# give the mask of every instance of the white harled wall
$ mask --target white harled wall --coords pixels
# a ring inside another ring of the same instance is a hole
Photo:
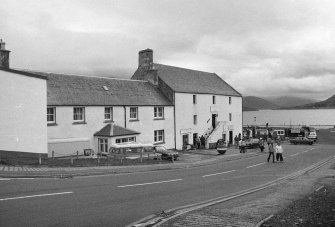
[[[36,153],[47,153],[47,136],[46,113],[47,98],[46,91],[46,80],[0,70],[0,150]]]
[[[104,117],[105,106],[85,106],[85,124],[73,124],[73,106],[56,106],[56,125],[48,126],[49,157],[53,150],[57,156],[73,154],[78,150],[80,154],[85,149],[93,149],[97,152],[98,148],[97,139],[94,139],[94,133],[100,131],[104,126],[111,122],[105,122]],[[154,106],[139,106],[138,109],[138,120],[134,121],[129,119],[130,106],[113,106],[113,118],[114,124],[126,128],[140,132],[136,137],[138,143],[154,143],[154,130],[159,130],[163,129],[165,133],[165,141],[164,145],[168,148],[174,148],[173,127],[173,106],[164,106],[164,119],[160,120],[154,120]],[[130,135],[122,137],[130,137]]]
[[[212,114],[218,114],[217,121],[227,121],[227,139],[228,141],[229,131],[233,131],[233,137],[242,132],[242,98],[231,96],[232,101],[229,105],[229,96],[216,95],[216,104],[213,104],[213,94],[201,94],[179,93],[175,93],[176,124],[176,149],[182,149],[182,135],[189,134],[189,143],[193,145],[193,133],[198,133],[198,137],[202,135],[212,126]],[[193,115],[197,115],[197,124],[193,125]],[[193,95],[197,95],[197,103],[193,105]],[[229,113],[232,113],[232,121],[229,121]]]

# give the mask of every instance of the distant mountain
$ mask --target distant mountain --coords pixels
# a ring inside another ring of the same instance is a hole
[[[304,105],[293,107],[293,109],[312,109],[335,108],[335,95],[334,95],[329,98],[323,101],[312,103]]]
[[[245,96],[247,97],[243,97],[243,110],[246,111],[254,110],[271,109],[276,109],[280,108],[280,106],[261,98],[253,96]]]
[[[317,102],[320,100],[315,100],[303,98],[286,96],[280,96],[282,97],[264,98],[264,99],[268,101],[273,103],[282,108],[289,108],[293,107],[300,106]]]

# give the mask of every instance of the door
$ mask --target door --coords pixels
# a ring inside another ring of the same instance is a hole
[[[212,114],[212,126],[214,130],[216,126],[216,119],[217,115],[216,114]]]
[[[233,144],[233,131],[229,131],[229,143],[230,145]]]
[[[193,133],[193,145],[196,146],[196,140],[198,136],[198,133]]]
[[[183,146],[189,144],[189,138],[188,134],[184,135],[183,135],[182,139],[183,137]]]

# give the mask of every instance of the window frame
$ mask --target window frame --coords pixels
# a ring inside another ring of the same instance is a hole
[[[214,94],[212,97],[212,104],[216,104],[216,96]]]
[[[105,122],[108,121],[113,121],[113,107],[109,106],[107,107],[105,107],[104,110],[104,118]],[[110,113],[106,113],[106,110],[110,110]],[[106,115],[109,115],[110,117],[111,118],[106,118]]]
[[[154,130],[154,143],[164,143],[165,141],[165,134],[164,129],[160,129],[162,130]]]
[[[73,121],[76,123],[84,123],[85,121],[85,107],[73,107]],[[78,109],[78,110],[81,109],[82,111],[82,112],[78,114],[78,112],[77,114],[75,110]],[[81,116],[82,119],[75,119],[76,115],[77,117],[80,116]]]
[[[229,113],[229,121],[232,121],[232,113]]]
[[[52,125],[52,124],[56,124],[56,107],[47,107],[47,124]],[[51,114],[49,114],[48,110],[51,109],[53,110],[53,113]],[[53,118],[53,120],[51,121],[49,121],[49,116],[52,116]]]
[[[108,139],[106,138],[98,138],[98,152],[100,153],[104,152],[108,152]]]
[[[115,144],[121,144],[131,142],[136,142],[136,136],[131,136],[133,137],[124,137],[115,139]]]
[[[233,104],[232,103],[232,97],[229,97],[229,105]]]
[[[156,106],[158,107],[154,107],[154,119],[163,119],[164,117],[164,107],[160,106]],[[162,111],[159,111],[160,110]]]
[[[193,95],[193,104],[197,104],[197,95]]]
[[[197,125],[197,115],[193,115],[193,124],[196,125]]]
[[[135,121],[133,120],[138,120],[139,119],[138,114],[139,110],[138,112],[138,107],[130,107],[129,110],[129,119]],[[132,117],[132,113],[133,115],[136,114],[136,116],[134,117]],[[132,110],[137,110],[134,112],[132,112]]]

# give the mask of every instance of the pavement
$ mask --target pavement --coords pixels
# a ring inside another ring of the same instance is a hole
[[[26,166],[12,166],[0,164],[0,178],[69,178],[79,176],[104,175],[125,173],[142,172],[162,170],[173,169],[178,169],[202,166],[224,161],[229,161],[264,154],[258,149],[250,149],[244,154],[240,154],[238,149],[231,146],[224,155],[219,155],[215,149],[211,150],[203,149],[183,151],[180,152],[180,159],[171,163],[147,165],[119,166],[101,166],[79,167],[68,167]]]

